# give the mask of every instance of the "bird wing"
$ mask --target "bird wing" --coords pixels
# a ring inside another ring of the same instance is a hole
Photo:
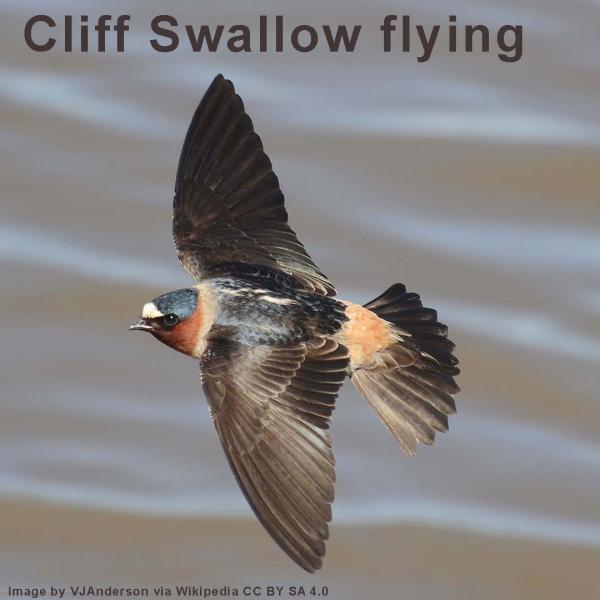
[[[208,89],[195,112],[184,142],[177,171],[174,202],[173,235],[179,258],[185,268],[197,280],[216,272],[220,273],[230,263],[244,263],[275,269],[293,277],[295,285],[300,289],[327,295],[335,295],[335,288],[313,262],[294,232],[287,224],[288,217],[278,179],[267,155],[240,98],[235,92],[233,84],[218,74]]]
[[[337,393],[347,374],[348,354],[346,348],[331,340],[318,337],[308,342],[286,347],[267,346],[220,348],[214,343],[208,347],[200,362],[203,384],[214,422],[230,465],[243,492],[259,520],[278,545],[300,566],[310,572],[320,568],[324,554],[334,494],[334,460],[328,428]]]

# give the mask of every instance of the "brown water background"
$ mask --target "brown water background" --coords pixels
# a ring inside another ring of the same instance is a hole
[[[0,76],[1,203],[0,208],[0,595],[11,585],[327,585],[334,599],[591,599],[600,597],[600,226],[600,5],[596,0],[504,2],[341,2],[102,2],[37,2],[5,0],[1,7]],[[406,458],[349,385],[341,394],[332,427],[339,474],[331,535],[324,571],[309,577],[292,564],[260,529],[232,478],[210,421],[194,363],[127,328],[147,299],[190,282],[176,260],[170,233],[170,209],[175,169],[183,137],[197,101],[217,71],[231,78],[243,97],[282,183],[293,227],[345,299],[365,302],[397,280],[421,294],[449,325],[463,368],[458,414],[433,448],[422,448],[414,460]],[[284,14],[287,29],[299,24],[363,24],[356,53],[193,54],[184,42],[176,52],[162,55],[149,48],[149,20],[167,12],[187,24],[246,23],[256,28],[259,14]],[[428,63],[418,64],[414,55],[382,54],[379,27],[383,15],[396,12],[426,25],[446,23],[451,13],[463,24],[525,25],[525,52],[522,61],[505,65],[494,55],[436,52]],[[125,54],[35,53],[25,47],[21,31],[29,15],[132,14]]]

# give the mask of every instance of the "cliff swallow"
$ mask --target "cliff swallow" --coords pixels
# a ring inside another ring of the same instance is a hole
[[[448,416],[456,411],[453,396],[459,389],[453,378],[459,371],[445,324],[438,322],[436,311],[422,306],[419,296],[398,282],[363,307],[337,298],[334,286],[317,267],[289,225],[283,195],[269,159],[232,83],[219,74],[209,87],[196,110],[186,136],[177,169],[173,210],[173,235],[179,259],[196,283],[188,288],[167,293],[144,305],[140,320],[129,329],[147,331],[163,343],[199,361],[202,383],[212,417],[233,473],[256,516],[278,545],[300,566],[311,573],[322,566],[334,492],[334,460],[329,432],[330,420],[339,389],[348,376],[408,455],[414,455],[418,443],[433,444],[435,432],[448,431]]]

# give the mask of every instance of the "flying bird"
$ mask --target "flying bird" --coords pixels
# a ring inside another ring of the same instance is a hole
[[[436,432],[448,431],[448,416],[456,411],[453,396],[460,390],[453,379],[459,372],[446,326],[438,321],[436,310],[423,307],[419,296],[397,283],[363,306],[336,298],[336,288],[317,267],[290,226],[277,176],[249,117],[231,82],[219,74],[212,82],[194,114],[185,139],[177,169],[173,207],[173,236],[179,260],[195,281],[193,286],[161,295],[144,305],[138,322],[129,328],[148,332],[168,346],[199,361],[201,380],[216,430],[232,470],[244,494],[262,525],[287,555],[306,571],[313,572],[322,566],[334,492],[335,469],[330,436],[330,421],[340,387],[348,377],[409,456],[415,453],[418,442],[431,446]]]

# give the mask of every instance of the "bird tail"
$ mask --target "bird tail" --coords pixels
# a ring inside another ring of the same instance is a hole
[[[453,396],[460,390],[453,377],[459,373],[458,361],[453,355],[454,344],[447,338],[447,326],[437,321],[437,311],[423,306],[418,294],[407,292],[405,286],[397,283],[393,285],[382,294],[363,306],[388,323],[392,331],[393,342],[376,353],[371,361],[356,368],[351,375],[352,382],[385,424],[407,454],[414,456],[418,441],[428,445],[433,444],[435,433],[448,431],[448,416],[456,411]]]

